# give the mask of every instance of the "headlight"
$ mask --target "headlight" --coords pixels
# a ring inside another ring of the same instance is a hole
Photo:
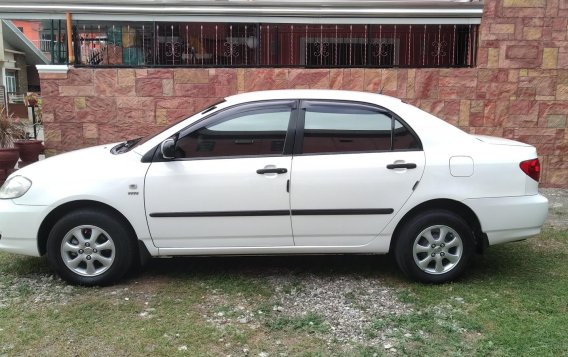
[[[22,176],[15,176],[8,179],[0,188],[0,199],[12,199],[20,197],[24,195],[28,191],[32,184],[30,180]]]

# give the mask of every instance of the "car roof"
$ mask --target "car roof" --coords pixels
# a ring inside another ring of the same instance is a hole
[[[355,101],[373,103],[386,106],[401,103],[400,99],[384,95],[368,92],[340,90],[299,89],[291,89],[287,90],[273,90],[250,92],[235,95],[225,98],[228,103],[235,104],[256,101],[266,100],[289,99],[313,99],[326,100],[324,99]]]

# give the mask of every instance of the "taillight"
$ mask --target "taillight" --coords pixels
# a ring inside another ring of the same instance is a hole
[[[540,162],[538,158],[535,159],[527,160],[520,163],[520,167],[523,172],[527,175],[533,179],[538,182],[540,178]]]

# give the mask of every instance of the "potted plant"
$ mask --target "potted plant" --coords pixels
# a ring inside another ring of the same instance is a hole
[[[22,161],[18,164],[20,168],[30,164],[34,162],[38,161],[39,154],[44,153],[44,146],[42,141],[35,139],[31,139],[26,136],[24,139],[19,139],[14,141],[14,146],[18,149],[19,153],[19,157]]]
[[[6,107],[0,105],[0,182],[3,183],[6,178],[14,169],[19,157],[19,149],[14,147],[14,141],[17,139],[22,137],[25,131],[22,123],[13,119],[8,113]]]
[[[25,104],[32,109],[33,120],[32,123],[34,134],[34,139],[26,132],[22,138],[14,142],[15,147],[19,149],[19,154],[21,161],[18,167],[23,167],[37,161],[38,161],[38,155],[44,152],[44,147],[42,141],[35,139],[36,131],[36,126],[41,124],[40,122],[36,122],[36,108],[39,102],[39,96],[35,93],[28,93],[24,99]]]

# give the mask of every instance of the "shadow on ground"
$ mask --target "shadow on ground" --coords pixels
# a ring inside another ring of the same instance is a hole
[[[369,276],[400,276],[393,260],[390,256],[362,255],[303,255],[299,256],[237,256],[215,257],[178,257],[162,259],[152,259],[142,270],[141,275],[180,277],[191,275],[201,275],[205,276],[220,274],[241,275],[251,277],[261,277],[265,275],[316,275],[321,277],[342,275],[347,276],[358,276],[362,277]]]
[[[237,276],[245,278],[261,278],[267,276],[295,276],[299,278],[303,276],[312,275],[324,278],[341,276],[359,279],[366,278],[382,278],[398,282],[407,280],[398,269],[391,255],[317,255],[283,256],[242,256],[153,258],[140,270],[131,275],[123,283],[128,284],[127,280],[147,280],[192,277]],[[484,254],[474,256],[468,269],[460,280],[465,282],[489,275],[501,274],[516,277],[525,273],[529,277],[531,270],[535,270],[534,259],[548,259],[545,252],[540,252],[528,241],[507,244],[488,248]],[[10,259],[3,258],[3,272],[18,276],[26,276],[38,274],[54,274],[45,258],[27,257],[12,255]],[[534,257],[528,260],[523,258],[529,253]]]

